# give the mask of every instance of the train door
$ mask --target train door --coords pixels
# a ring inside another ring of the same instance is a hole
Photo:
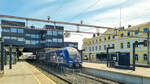
[[[119,60],[118,64],[121,65],[126,66],[130,66],[130,53],[119,53]]]

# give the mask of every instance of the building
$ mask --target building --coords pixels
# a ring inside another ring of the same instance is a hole
[[[4,45],[6,46],[10,46],[10,45],[18,47],[23,47],[24,49],[24,51],[35,51],[40,49],[49,48],[60,48],[64,47],[64,44],[66,45],[66,44],[70,45],[73,43],[69,44],[69,42],[64,42],[64,37],[63,32],[64,28],[65,27],[61,26],[45,25],[43,29],[38,29],[33,26],[29,27],[31,28],[26,28],[25,26],[25,22],[21,22],[11,21],[3,20],[1,21],[2,27],[2,38],[4,41]],[[77,46],[76,44],[75,47]],[[12,27],[13,26],[15,27]],[[66,47],[68,46],[65,46]]]
[[[101,35],[99,36],[87,39],[88,38],[83,39],[83,48],[86,50],[83,52],[83,56],[88,58],[88,60],[98,60],[98,59],[102,60],[106,60],[107,57],[106,52],[107,47],[114,47],[114,49],[110,49],[109,52],[112,56],[117,56],[117,53],[129,53],[129,60],[131,65],[133,62],[133,44],[135,41],[142,42],[145,40],[147,40],[149,29],[150,31],[150,22],[148,22],[143,24],[142,24],[131,27],[128,27],[126,30],[122,29],[118,30],[109,29]],[[148,47],[148,45],[138,45],[136,49],[135,47],[135,55],[136,65],[145,65],[149,64],[150,60],[150,57],[148,55],[150,51]],[[128,30],[130,31],[125,31]]]

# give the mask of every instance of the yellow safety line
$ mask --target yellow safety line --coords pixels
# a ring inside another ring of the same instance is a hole
[[[30,65],[33,69],[34,68],[42,74],[51,82],[54,84],[57,84],[55,82],[46,75],[44,74],[36,68],[31,65],[28,63],[26,64]]]
[[[40,80],[35,76],[32,70],[31,69],[32,77],[39,83],[37,84],[41,84]],[[28,66],[26,63],[25,64]]]
[[[40,80],[33,74],[33,73],[32,71],[32,76],[35,78],[38,83],[39,84],[41,84]]]

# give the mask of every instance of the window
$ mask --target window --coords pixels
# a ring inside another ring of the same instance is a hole
[[[93,39],[93,43],[94,45],[94,41]]]
[[[134,35],[138,35],[139,33],[137,29],[134,33]]]
[[[97,47],[97,46],[95,46],[96,48],[96,52],[98,48]]]
[[[93,52],[94,51],[94,47],[92,47]]]
[[[36,40],[31,40],[31,44],[34,45],[36,44]]]
[[[104,50],[106,50],[106,45],[104,45]]]
[[[25,35],[30,37],[32,35],[29,34],[27,34]]]
[[[127,42],[127,48],[130,48],[130,42]]]
[[[110,36],[109,35],[108,40],[110,40]]]
[[[1,31],[6,32],[10,32],[10,28],[3,28],[3,30]]]
[[[109,43],[108,46],[109,47],[110,47]]]
[[[53,38],[53,42],[57,42],[57,38]]]
[[[138,61],[138,54],[135,54],[135,60]]]
[[[10,39],[10,37],[6,36],[1,37],[4,39]]]
[[[53,31],[53,35],[56,36],[57,36],[57,31]]]
[[[113,35],[113,39],[115,39],[115,35]]]
[[[63,32],[58,32],[58,35],[63,35]]]
[[[143,56],[145,62],[147,59],[147,54],[145,54]]]
[[[18,38],[18,41],[24,41],[24,38]]]
[[[17,29],[15,28],[11,28],[11,32],[17,32]]]
[[[125,35],[122,33],[121,36],[122,37]]]
[[[62,42],[62,39],[58,39],[58,42]]]
[[[17,40],[17,37],[11,37],[12,40]]]
[[[130,32],[129,33],[128,31],[127,36],[130,36]]]
[[[123,43],[121,43],[121,48],[123,48]]]
[[[101,46],[99,46],[99,50],[101,50]]]
[[[52,31],[47,31],[47,35],[52,35]]]
[[[30,44],[30,40],[26,40],[26,42],[25,40],[26,44]]]
[[[47,42],[52,42],[52,40],[51,39],[47,39]]]
[[[24,29],[18,29],[18,33],[24,33]]]
[[[135,41],[135,44],[137,42],[138,44],[138,41]],[[138,47],[138,45],[135,45],[135,47]]]
[[[32,33],[31,38],[39,38],[39,35],[37,34],[33,34]]]
[[[99,43],[101,40],[102,39],[99,39]]]
[[[115,49],[114,43],[113,45],[112,43],[112,47]]]
[[[145,33],[149,32],[148,31],[148,28],[144,28],[143,31]]]
[[[89,51],[91,51],[91,47],[89,47]]]

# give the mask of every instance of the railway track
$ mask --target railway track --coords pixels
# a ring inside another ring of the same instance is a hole
[[[55,80],[55,79],[53,80],[57,82],[61,80],[62,81],[66,82],[63,84],[123,84],[125,83],[121,83],[117,81],[114,81],[102,78],[92,76],[88,74],[83,73],[80,71],[81,72],[76,72],[72,71],[71,73],[71,71],[67,72],[67,71],[61,73],[57,73],[57,71],[51,69],[43,65],[37,64],[35,64],[29,63],[35,66],[41,71],[45,73],[47,75],[51,74],[52,75],[55,77],[57,77],[59,80]],[[62,83],[57,83],[60,84]]]

